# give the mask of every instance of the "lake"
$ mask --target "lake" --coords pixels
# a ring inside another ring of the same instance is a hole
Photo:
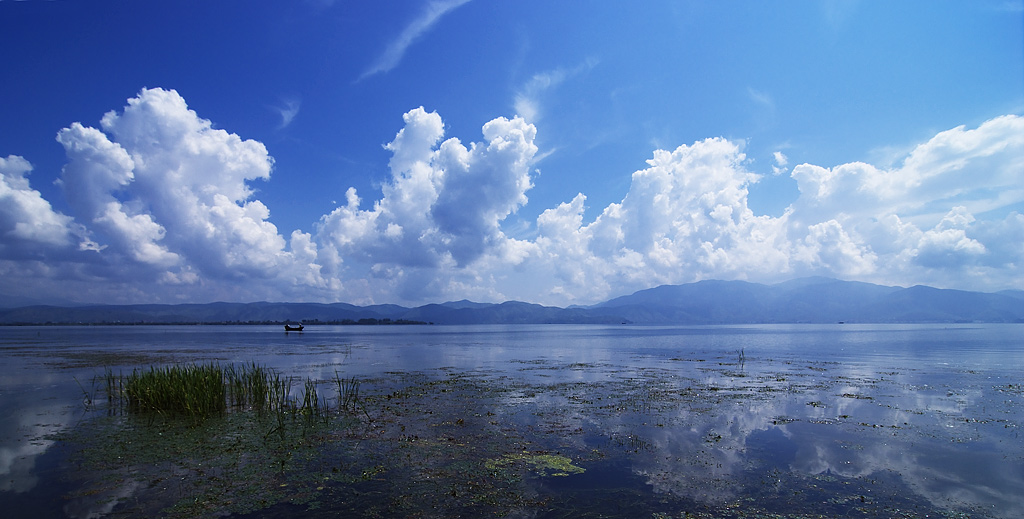
[[[1024,517],[1024,441],[1021,437],[1024,395],[1024,325],[834,325],[670,326],[309,326],[301,333],[286,333],[278,326],[0,327],[0,486],[3,517],[296,516],[428,517],[473,516],[534,517]],[[105,374],[122,378],[136,369],[191,363],[265,366],[287,378],[295,405],[290,413],[259,413],[241,408],[198,424],[163,415],[136,416],[106,397]],[[313,420],[297,404],[312,387],[324,410]]]

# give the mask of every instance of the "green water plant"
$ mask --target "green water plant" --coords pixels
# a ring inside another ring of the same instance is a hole
[[[218,365],[212,364],[191,364],[183,366],[151,367],[147,370],[135,370],[127,378],[123,386],[123,394],[129,413],[159,413],[178,414],[199,418],[222,414],[226,409],[226,389],[224,381],[224,369]]]
[[[301,395],[292,396],[294,380],[256,363],[222,366],[216,363],[175,365],[162,367],[152,366],[147,369],[136,369],[128,376],[116,375],[108,368],[103,379],[110,408],[133,414],[160,414],[170,416],[184,416],[199,419],[222,415],[230,411],[247,411],[284,413],[294,418],[301,416],[310,420],[328,420],[331,409],[327,396],[321,395],[317,381],[306,379]],[[338,406],[347,410],[354,407],[358,397],[358,382],[355,378],[345,379],[336,374],[339,387]]]
[[[354,377],[347,379],[343,378],[335,371],[335,381],[338,387],[339,401],[339,407],[345,411],[350,411],[354,410],[358,402],[359,394],[359,381]]]
[[[304,387],[302,403],[298,408],[302,415],[308,422],[321,421],[328,421],[330,410],[326,397],[321,397],[318,391],[316,382],[310,379],[307,379]]]
[[[103,379],[107,396],[108,405],[114,406],[115,403],[120,403],[123,395],[123,376],[115,375],[111,369],[107,368],[104,375]]]
[[[274,396],[281,391],[282,382],[279,375],[272,374],[268,369],[253,362],[237,367],[233,365],[226,368],[224,374],[228,400],[232,407],[260,411],[270,408],[275,401]]]

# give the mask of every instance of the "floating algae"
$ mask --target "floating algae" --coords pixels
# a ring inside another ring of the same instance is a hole
[[[585,469],[574,464],[570,458],[564,456],[548,454],[540,454],[524,452],[515,454],[507,454],[499,458],[486,461],[485,466],[492,471],[506,471],[518,468],[523,468],[540,477],[555,476],[566,476],[583,473]]]

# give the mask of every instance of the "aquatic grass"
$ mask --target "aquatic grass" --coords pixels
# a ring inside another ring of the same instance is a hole
[[[310,379],[306,379],[303,395],[303,400],[299,410],[307,421],[307,423],[311,423],[315,421],[322,421],[326,422],[329,417],[330,409],[326,397],[320,397],[317,388],[316,382]]]
[[[83,394],[83,402],[86,408],[89,409],[93,406],[95,400],[94,396],[96,392],[95,387],[95,379],[93,382],[93,392],[91,393],[88,392],[77,378],[78,377],[72,377],[78,385]]]
[[[354,377],[347,379],[342,378],[336,370],[334,379],[338,387],[339,408],[345,411],[353,411],[358,403],[359,393],[359,381]]]
[[[134,370],[124,382],[123,393],[128,411],[132,413],[158,413],[177,414],[198,418],[220,415],[226,410],[227,404],[226,400],[225,373],[221,366],[212,364],[191,364],[183,366],[151,367],[147,370]]]
[[[123,376],[115,376],[110,368],[107,368],[103,378],[105,385],[108,404],[112,406],[116,402],[114,401],[120,402],[123,395]]]
[[[225,369],[225,383],[228,392],[227,397],[230,406],[234,408],[249,409],[260,412],[280,408],[287,399],[287,394],[290,387],[290,381],[282,380],[281,375],[253,362],[239,367],[232,365]]]
[[[141,415],[148,414],[189,417],[200,420],[234,411],[254,411],[258,414],[269,412],[279,414],[279,422],[287,416],[293,419],[303,418],[310,423],[317,421],[328,422],[333,407],[327,397],[321,393],[318,381],[307,378],[301,391],[293,395],[295,380],[254,362],[249,364],[221,366],[217,364],[192,364],[136,369],[128,376],[116,375],[108,368],[102,378],[110,411]],[[348,412],[356,409],[359,383],[355,378],[345,379],[335,372],[335,380],[339,388],[337,408]]]

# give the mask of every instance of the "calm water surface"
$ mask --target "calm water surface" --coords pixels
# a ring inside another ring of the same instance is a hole
[[[257,516],[336,514],[445,516],[460,513],[521,516],[704,517],[816,516],[883,517],[1024,517],[1024,440],[1020,437],[1024,396],[1024,325],[786,325],[699,327],[549,326],[318,326],[287,335],[277,326],[0,327],[0,435],[0,505],[5,517],[66,517],[141,516],[155,512],[144,503],[157,483],[131,482],[98,486],[64,439],[72,432],[104,415],[97,378],[108,369],[118,373],[155,365],[203,362],[264,364],[290,376],[325,383],[338,376],[360,380],[364,399],[359,436],[344,453],[331,451],[334,457],[375,456],[375,468],[366,483],[322,483],[301,501],[281,502],[250,512]],[[488,495],[493,502],[471,496],[499,486],[464,474],[443,460],[446,451],[461,464],[508,468],[526,452],[561,455],[582,470],[563,475],[536,470]],[[403,501],[402,494],[436,490],[429,507]],[[435,445],[444,440],[451,449],[415,450],[409,445]],[[436,388],[440,390],[415,393],[408,387]],[[399,400],[415,411],[404,415]],[[410,461],[399,468],[399,454]]]

